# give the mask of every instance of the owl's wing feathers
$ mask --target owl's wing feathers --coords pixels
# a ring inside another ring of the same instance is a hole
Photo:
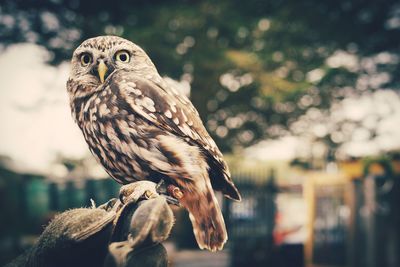
[[[127,102],[134,112],[141,116],[159,128],[167,131],[184,138],[187,142],[198,145],[204,153],[210,168],[209,172],[212,184],[215,190],[220,190],[226,196],[232,199],[241,200],[240,194],[231,180],[229,171],[220,151],[214,141],[209,135],[200,118],[197,111],[189,100],[183,95],[179,93],[173,88],[162,88],[169,85],[164,84],[160,85],[150,80],[125,72],[118,72],[111,76],[110,87],[124,95]]]

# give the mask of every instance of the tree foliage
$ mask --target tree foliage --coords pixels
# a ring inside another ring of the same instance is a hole
[[[0,13],[0,26],[1,44],[7,45],[17,42],[34,42],[45,47],[53,53],[52,64],[56,64],[69,58],[73,49],[86,38],[104,34],[116,34],[127,38],[142,46],[149,54],[162,74],[190,82],[192,87],[192,100],[213,136],[223,151],[250,145],[265,137],[277,137],[298,131],[293,123],[311,109],[327,110],[335,102],[347,96],[383,88],[399,89],[400,4],[393,0],[372,1],[352,0],[322,1],[314,0],[298,1],[294,0],[200,1],[178,0],[172,1],[150,0],[128,1],[97,1],[69,0],[37,1],[32,0],[20,1],[2,1]],[[347,62],[340,62],[340,55],[347,57]],[[331,137],[327,134],[325,142],[332,143]],[[370,80],[373,75],[377,77],[375,83]]]

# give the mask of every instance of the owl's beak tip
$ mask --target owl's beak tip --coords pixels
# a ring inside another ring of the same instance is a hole
[[[97,72],[98,70],[98,75],[101,82],[102,83],[104,83],[106,73],[107,73],[108,68],[104,62],[105,61],[101,60],[98,65]]]

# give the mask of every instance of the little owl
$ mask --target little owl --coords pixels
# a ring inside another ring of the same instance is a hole
[[[227,197],[236,200],[241,200],[240,194],[231,180],[229,171],[220,151],[206,130],[197,111],[187,97],[165,82],[148,56],[139,46],[123,38],[112,36],[101,36],[86,40],[74,51],[71,62],[72,68],[67,84],[73,118],[79,126],[92,153],[103,166],[110,176],[120,183],[125,184],[140,180],[149,180],[155,182],[162,180],[179,188],[183,194],[179,201],[189,212],[195,236],[200,248],[213,251],[221,250],[227,239],[226,227],[217,201],[213,189],[220,191]]]

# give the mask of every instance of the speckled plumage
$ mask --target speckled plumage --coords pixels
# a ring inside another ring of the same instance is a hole
[[[138,180],[150,180],[156,182],[163,179],[180,188],[185,195],[180,201],[189,211],[194,228],[195,235],[200,247],[215,251],[222,248],[227,239],[225,225],[212,188],[221,191],[226,196],[240,201],[240,196],[230,177],[229,171],[220,151],[204,127],[196,110],[188,99],[166,83],[160,76],[151,60],[140,47],[127,40],[112,36],[102,36],[86,40],[75,51],[72,60],[72,70],[67,85],[73,117],[81,129],[92,153],[114,179],[123,185]],[[96,74],[100,60],[107,66],[106,79],[102,84]],[[129,62],[118,61],[115,55],[120,51],[126,51],[130,56]],[[87,66],[81,61],[84,54],[90,54],[92,62]]]

